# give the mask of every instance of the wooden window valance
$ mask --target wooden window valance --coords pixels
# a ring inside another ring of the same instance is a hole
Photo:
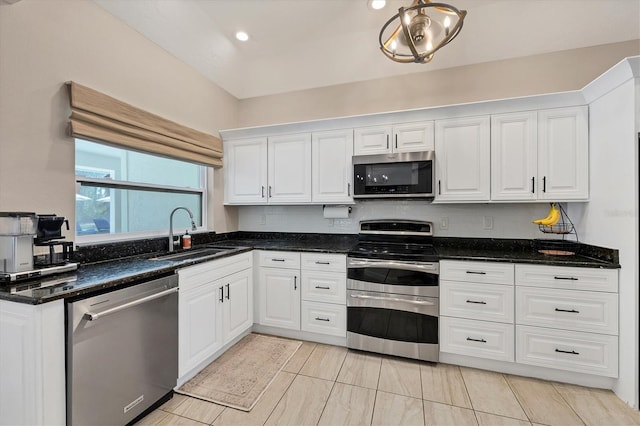
[[[166,156],[215,167],[222,167],[222,143],[220,138],[186,127],[123,102],[97,91],[73,82],[68,82],[71,109],[70,124],[70,134],[75,137],[115,144],[125,148]]]

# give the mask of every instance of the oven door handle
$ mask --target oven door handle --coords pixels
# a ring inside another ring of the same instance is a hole
[[[386,297],[374,296],[359,294],[353,294],[349,296],[352,298],[361,299],[377,300],[382,301],[401,302],[411,304],[426,306],[433,306],[437,304],[429,301],[419,300],[410,300],[398,298],[390,297]]]
[[[439,265],[437,262],[429,263],[405,262],[400,262],[387,260],[365,259],[360,259],[348,258],[347,268],[363,268],[372,267],[381,268],[398,269],[432,273],[433,274],[439,274]]]

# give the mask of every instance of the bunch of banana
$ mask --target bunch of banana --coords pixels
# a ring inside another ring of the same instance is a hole
[[[560,221],[561,217],[561,213],[560,208],[557,207],[555,203],[551,203],[551,208],[547,217],[539,219],[534,220],[533,223],[535,224],[547,226],[552,226],[556,224]]]

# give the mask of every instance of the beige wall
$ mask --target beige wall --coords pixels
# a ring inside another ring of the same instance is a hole
[[[640,54],[640,40],[625,42],[519,58],[433,71],[425,71],[399,77],[387,78],[247,99],[240,101],[239,127],[246,127],[282,123],[428,107],[575,90],[580,89],[624,58]],[[406,66],[427,70],[429,65],[408,64]]]
[[[68,98],[63,86],[65,81],[73,80],[187,126],[216,135],[219,129],[235,127],[238,103],[236,99],[90,1],[82,0],[23,0],[12,5],[0,5],[0,211],[32,211],[63,215],[73,220],[75,211],[74,186],[74,145],[66,133],[66,124],[69,113]],[[222,173],[218,169],[215,173],[215,189],[209,196],[209,227],[219,232],[237,229],[237,216],[233,210],[227,212],[222,206]],[[67,237],[73,238],[73,229]],[[209,173],[210,182],[214,173]]]

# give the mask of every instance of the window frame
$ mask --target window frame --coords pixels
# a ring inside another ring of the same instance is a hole
[[[199,188],[154,184],[140,182],[119,180],[111,178],[94,178],[75,174],[76,194],[81,186],[100,187],[111,189],[117,189],[184,194],[190,194],[201,195],[201,225],[197,226],[196,233],[208,230],[207,222],[208,174],[209,166],[191,163],[199,167]],[[103,243],[132,240],[143,238],[169,236],[169,216],[166,217],[167,223],[166,229],[154,231],[143,231],[120,233],[102,233],[78,235],[74,229],[75,243],[80,244]],[[81,139],[88,142],[110,146],[111,144],[93,140]],[[189,162],[178,158],[169,158],[176,161]],[[116,146],[116,148],[128,151],[134,150]],[[143,152],[144,154],[161,157],[153,153]],[[77,165],[74,160],[74,170]]]

